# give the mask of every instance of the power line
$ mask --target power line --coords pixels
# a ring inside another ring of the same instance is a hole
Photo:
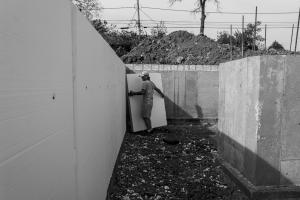
[[[147,7],[143,7],[141,8],[156,10],[170,11],[181,12],[194,12],[191,10],[187,10],[175,9],[161,8]]]
[[[198,25],[198,23],[179,23],[171,22],[173,23],[166,22],[162,20],[163,21],[151,21],[147,20],[147,22],[144,21],[143,25],[156,25],[161,22],[164,22],[164,24],[169,25],[178,26],[189,27],[195,25],[199,26]],[[216,22],[213,22],[209,23],[205,23],[208,25],[213,25],[217,27],[220,27],[234,25],[235,24],[229,23],[231,22],[221,23]],[[121,25],[128,24],[135,20],[131,20],[127,21],[122,21],[110,22],[110,24],[115,25]],[[291,26],[286,26],[283,24],[275,24],[268,26],[271,28],[291,28]],[[263,25],[268,23],[263,23],[257,27],[261,28],[259,29],[264,29]],[[233,26],[236,27],[238,26]]]
[[[139,21],[147,22],[147,21],[149,22],[153,21],[157,22],[161,22],[162,21],[166,23],[173,23],[171,22],[180,23],[191,23],[199,24],[199,22],[197,21],[189,21],[171,20],[156,20],[150,19],[152,20],[141,20]],[[265,21],[261,21],[259,22],[265,23],[282,24],[292,24],[297,22],[295,21]],[[228,24],[236,24],[234,23],[240,24],[240,22],[234,21],[207,21],[204,23],[218,23],[223,24],[221,23]],[[104,21],[113,22],[125,22],[132,21],[132,18],[131,20],[127,19],[103,19]],[[247,21],[249,22],[244,22],[247,23],[254,23],[251,21]]]
[[[109,10],[120,9],[133,9],[134,8],[135,10],[135,7],[102,7],[98,9],[91,9],[94,10],[103,10],[101,9],[105,10]]]
[[[144,20],[138,19],[139,31],[142,26],[141,25],[141,21],[143,21],[145,26],[142,27],[145,28],[153,28],[156,27],[152,25],[159,23],[164,20],[155,20],[140,8],[147,9],[151,9],[167,11],[174,11],[191,12],[191,10],[184,10],[168,9],[164,8],[146,7],[140,7],[139,4],[139,0],[137,0],[138,4],[138,11],[136,10],[135,14],[140,11],[148,18],[151,20]],[[199,28],[199,26],[192,26],[194,25],[198,25],[199,21],[186,21],[173,20],[169,21],[164,21],[166,25],[167,24],[172,26],[164,26],[171,29],[175,28],[177,29],[182,28],[187,28],[191,29],[195,28]],[[211,29],[230,29],[229,25],[236,24],[240,24],[240,22],[229,22],[223,21],[219,22],[215,21],[207,21],[206,24],[214,25],[216,26],[207,26],[204,28]],[[261,25],[269,23],[273,23],[273,26],[269,26],[268,28],[272,29],[276,28],[281,29],[289,28],[290,29],[291,27],[282,25],[284,24],[291,23],[295,23],[293,22],[279,22],[272,21],[274,22],[262,22]],[[257,13],[253,13],[231,12],[205,12],[207,13],[228,14],[255,14]],[[262,12],[258,14],[291,14],[298,13],[298,12]],[[134,7],[117,7],[113,8],[102,8],[105,9],[119,9],[136,8]],[[128,20],[120,19],[122,20],[107,20],[105,21],[118,22],[128,22]],[[232,27],[235,29],[241,29],[241,27],[237,26]],[[117,25],[125,24],[127,23],[111,23]],[[123,29],[126,28],[131,28],[129,27],[123,27]],[[254,23],[252,22],[244,22],[247,23]],[[263,29],[262,26],[261,29]],[[131,19],[130,22],[132,21]]]
[[[164,26],[167,28],[188,28],[192,29],[195,28],[199,29],[199,26]],[[290,29],[293,27],[284,26],[282,27],[268,27],[268,29]],[[213,29],[230,29],[230,27],[213,27],[207,26],[204,28]],[[156,28],[156,26],[143,26],[143,28]],[[233,27],[233,29],[240,29],[243,27],[238,26],[240,27]],[[263,27],[262,29],[264,29]]]
[[[130,21],[131,22],[135,20],[136,19],[134,19],[137,12],[136,9]]]
[[[186,27],[187,26],[194,26],[198,24],[188,24],[172,23],[166,23],[164,22],[165,25],[182,26]],[[212,23],[214,24],[206,24],[209,25],[213,25],[217,27],[222,27],[224,26],[228,27],[233,24],[227,23],[229,24],[218,24]],[[276,25],[272,25],[268,27],[275,28],[287,28],[290,26]],[[129,23],[124,22],[118,22],[116,23],[110,23],[113,25],[125,25]],[[145,22],[142,24],[147,25],[155,25],[159,24],[156,22],[152,22],[154,23],[149,22],[145,23]],[[266,25],[264,24],[263,24],[259,26],[261,26],[262,27],[258,27],[261,29],[264,29],[263,25]]]
[[[131,20],[128,21],[127,19],[125,24],[125,20],[123,23],[110,23],[113,25],[128,25],[128,27],[120,27],[120,29],[128,29],[132,24],[131,23],[136,20],[134,19],[137,12],[136,9],[132,17],[131,16]],[[106,19],[105,21],[107,21]]]
[[[129,25],[131,25],[131,22],[136,20],[134,19],[137,12],[136,9],[132,17]]]
[[[163,23],[166,25],[172,25],[170,26],[166,26],[166,28],[199,28],[199,26],[194,26],[197,24],[183,24],[167,23]],[[229,29],[230,25],[232,25],[232,24],[227,23],[229,24],[209,24],[215,26],[206,26],[206,28],[208,28]],[[270,25],[272,26],[268,26],[268,28],[277,29],[275,28],[281,29],[288,28],[292,28],[292,26],[274,25]],[[143,23],[143,25],[148,26],[153,26],[159,24],[157,23],[152,22],[154,23],[149,22],[151,23]],[[129,23],[122,22],[120,23],[110,23],[113,25],[126,25]],[[242,27],[233,25],[233,29],[234,28],[240,28]],[[263,25],[260,25],[263,26],[258,28],[263,29],[264,29]],[[225,26],[226,25],[228,26]]]
[[[152,21],[154,22],[158,22],[158,21],[153,19],[141,9],[140,11],[147,17]]]
[[[252,15],[256,13],[254,12],[240,12],[216,11],[206,11],[206,13],[211,14],[237,14],[242,15],[240,14],[248,15]],[[179,9],[162,8],[152,7],[140,7],[145,9],[160,10],[165,11],[182,12],[194,12],[193,10]],[[261,12],[256,14],[260,14],[267,15],[284,14],[298,14],[298,12],[292,11],[288,11],[286,12]],[[101,7],[103,8],[95,9],[91,9],[94,10],[107,10],[124,9],[135,9],[135,7]]]
[[[194,25],[195,27],[199,27],[199,25],[197,24],[188,24],[174,23],[170,23],[163,21],[165,25],[173,25],[173,27],[190,27]],[[231,25],[233,25],[233,27],[238,27],[240,26],[229,23],[223,24],[224,23],[217,24],[219,23],[207,23],[207,25],[212,25],[214,27],[227,27],[227,28]],[[291,28],[291,26],[286,26],[282,24],[274,24],[267,27],[272,28]],[[156,25],[162,21],[149,21],[142,24],[147,25]],[[119,22],[114,22],[109,24],[116,25],[121,25],[128,24],[128,22],[126,21],[123,21]],[[264,23],[259,26],[260,29],[264,29],[263,25],[268,23]],[[132,19],[131,22],[133,21]],[[198,26],[195,26],[196,25]]]
[[[156,10],[170,11],[181,12],[193,12],[193,10],[189,10],[173,9],[162,8],[148,7],[143,7],[141,8]],[[244,15],[249,14],[256,14],[252,12],[230,12],[214,11],[208,11],[205,13],[216,14],[246,14]],[[261,13],[257,13],[260,14],[296,14],[299,12],[259,12]]]

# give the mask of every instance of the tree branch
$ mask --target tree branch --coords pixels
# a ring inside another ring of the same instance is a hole
[[[174,3],[178,2],[181,2],[183,0],[169,0],[170,4],[171,7]]]

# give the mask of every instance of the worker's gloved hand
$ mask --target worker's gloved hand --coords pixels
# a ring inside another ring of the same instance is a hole
[[[161,94],[161,97],[164,98],[166,96],[163,94]]]
[[[128,95],[131,96],[135,95],[134,94],[134,92],[133,91],[129,91]]]

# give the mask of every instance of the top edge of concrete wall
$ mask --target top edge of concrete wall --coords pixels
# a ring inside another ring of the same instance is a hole
[[[256,56],[252,56],[246,57],[239,59],[229,61],[218,64],[221,65],[219,66],[233,62],[235,62],[243,60],[258,59],[270,57],[300,57],[300,55],[260,55]]]
[[[130,69],[130,70],[139,71],[218,71],[218,65],[171,65],[153,64],[126,64],[124,65]]]

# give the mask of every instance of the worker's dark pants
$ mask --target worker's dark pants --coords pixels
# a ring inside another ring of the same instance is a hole
[[[147,130],[150,130],[152,128],[151,123],[151,122],[150,118],[144,117],[143,118],[145,122],[145,124],[147,128]]]
[[[153,102],[144,103],[146,102],[144,102],[142,108],[142,115],[145,122],[145,124],[147,128],[147,130],[150,130],[152,128],[151,124],[151,120],[150,120],[153,104]]]

